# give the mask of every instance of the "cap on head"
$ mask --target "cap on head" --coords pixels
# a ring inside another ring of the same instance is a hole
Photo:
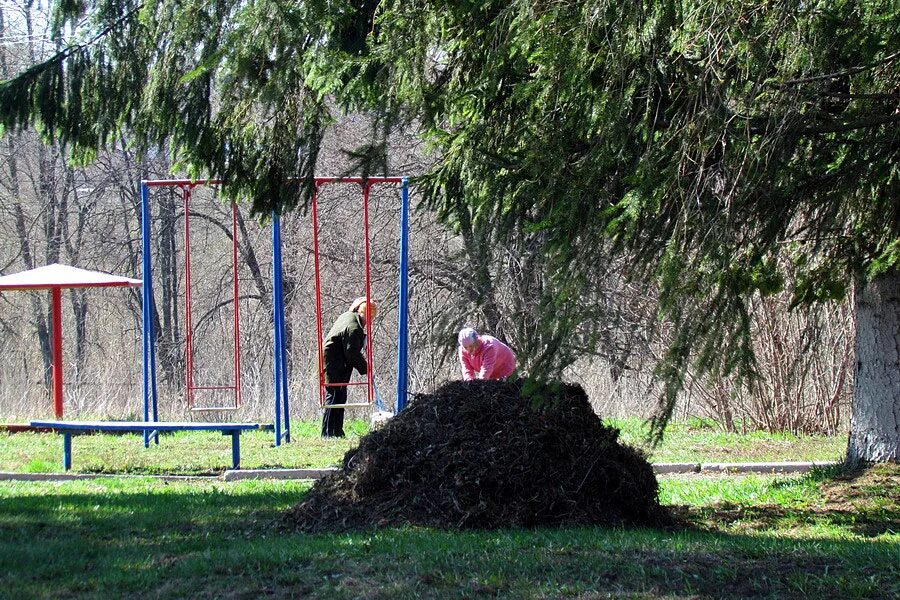
[[[461,330],[458,335],[458,343],[462,346],[466,347],[472,345],[476,343],[478,339],[478,334],[475,329],[470,327],[466,327]]]
[[[350,307],[350,312],[356,312],[364,316],[370,315],[372,319],[377,315],[378,309],[377,304],[373,301],[367,301],[366,296],[355,298]]]
[[[357,312],[360,305],[366,302],[366,296],[361,296],[354,299],[350,306],[349,311],[352,312]]]

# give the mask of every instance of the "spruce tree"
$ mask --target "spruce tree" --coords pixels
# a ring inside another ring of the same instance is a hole
[[[260,214],[304,204],[321,139],[335,110],[367,110],[376,116],[371,139],[361,141],[360,170],[365,175],[383,168],[385,139],[394,125],[415,123],[439,157],[419,182],[428,202],[451,223],[461,197],[473,218],[496,229],[541,232],[558,313],[575,316],[600,262],[626,257],[633,277],[658,285],[661,317],[674,324],[673,339],[658,370],[666,383],[658,426],[668,418],[687,369],[692,366],[713,376],[737,372],[753,376],[748,304],[752,296],[790,290],[797,305],[843,298],[856,286],[860,313],[856,396],[849,454],[851,460],[900,460],[900,305],[900,27],[900,5],[894,0],[819,2],[690,2],[663,0],[637,3],[500,0],[474,2],[403,0],[332,2],[157,0],[153,2],[56,0],[58,54],[0,85],[0,121],[8,131],[34,125],[82,159],[125,130],[141,149],[166,144],[177,161],[192,172],[220,175],[231,195],[248,198]]]

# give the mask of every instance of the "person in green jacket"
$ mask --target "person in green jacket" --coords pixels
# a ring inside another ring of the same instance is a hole
[[[324,340],[323,347],[325,379],[325,407],[322,424],[322,437],[344,437],[343,425],[344,415],[344,408],[326,408],[330,405],[342,405],[347,403],[347,384],[350,380],[354,368],[362,375],[367,374],[368,366],[365,353],[366,327],[366,318],[373,319],[377,313],[377,307],[374,302],[367,301],[365,297],[355,299],[348,311],[340,315],[332,326]]]

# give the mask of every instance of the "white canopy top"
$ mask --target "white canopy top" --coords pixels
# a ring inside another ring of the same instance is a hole
[[[138,287],[142,285],[141,280],[94,271],[87,270],[60,264],[53,264],[5,276],[0,276],[0,291],[63,288],[94,287]]]

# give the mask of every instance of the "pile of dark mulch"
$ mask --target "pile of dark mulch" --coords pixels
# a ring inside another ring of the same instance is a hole
[[[333,531],[408,524],[446,528],[488,528],[586,524],[667,525],[668,516],[658,503],[656,477],[642,453],[618,442],[618,430],[604,425],[594,413],[581,386],[560,384],[536,387],[523,382],[448,382],[432,394],[416,396],[407,408],[381,428],[361,438],[359,447],[346,452],[343,469],[317,482],[303,502],[292,509],[287,517],[287,526],[307,531]]]

